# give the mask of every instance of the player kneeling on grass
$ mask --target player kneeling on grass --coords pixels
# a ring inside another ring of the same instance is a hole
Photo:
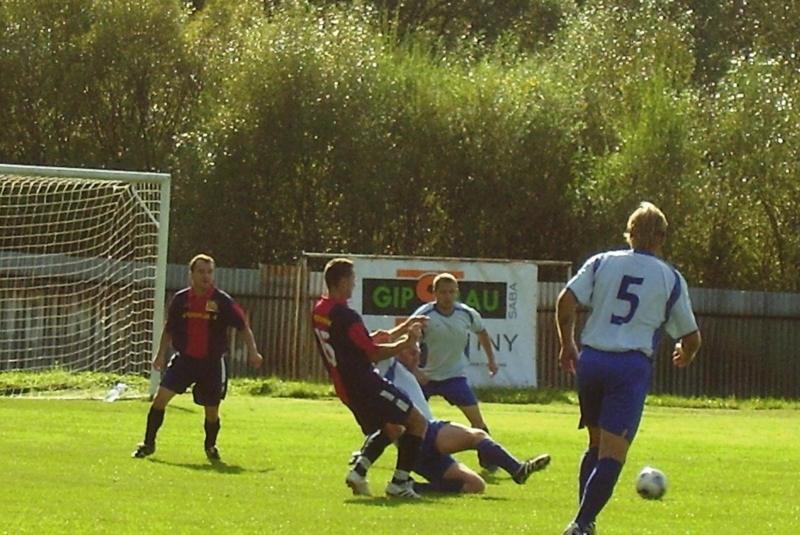
[[[216,442],[220,429],[219,406],[226,393],[227,377],[225,366],[225,357],[228,351],[228,328],[236,328],[240,332],[248,350],[249,362],[255,368],[262,366],[263,358],[259,353],[253,335],[242,310],[229,295],[214,286],[215,261],[209,256],[200,254],[194,257],[189,263],[191,286],[175,294],[169,306],[167,321],[161,336],[159,349],[153,360],[153,369],[164,373],[148,414],[144,440],[131,455],[135,458],[145,458],[156,451],[156,435],[163,422],[166,407],[175,395],[184,392],[193,385],[193,397],[196,404],[204,406],[205,453],[210,461],[219,461],[220,457]],[[177,350],[165,367],[167,353],[171,345]]]
[[[383,371],[383,376],[407,394],[417,407],[430,421],[418,456],[413,466],[413,471],[424,477],[428,483],[414,482],[414,490],[419,493],[431,492],[450,493],[481,493],[485,488],[485,481],[479,474],[451,456],[455,453],[475,449],[483,458],[506,471],[518,485],[524,484],[532,473],[544,469],[550,463],[550,456],[546,454],[521,462],[482,430],[447,421],[433,419],[429,406],[416,379],[405,365],[413,366],[414,360],[419,358],[419,347],[413,346],[397,355]],[[361,450],[356,454],[355,465],[348,478],[365,478],[367,470],[391,441],[391,436],[386,437],[384,433],[375,433],[367,438]],[[353,486],[354,494],[361,494],[360,487]]]

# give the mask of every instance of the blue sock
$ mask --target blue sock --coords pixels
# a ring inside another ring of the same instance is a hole
[[[595,468],[587,481],[582,502],[576,520],[579,527],[584,530],[597,516],[610,498],[622,469],[623,464],[613,458],[603,458],[598,460]]]
[[[586,449],[580,463],[579,478],[579,487],[578,491],[579,497],[579,504],[583,499],[584,491],[590,475],[594,470],[598,460],[598,455],[599,447],[593,446]]]
[[[498,466],[507,472],[512,475],[520,468],[521,464],[518,460],[500,445],[490,438],[487,438],[480,441],[476,448],[481,459],[488,464]]]

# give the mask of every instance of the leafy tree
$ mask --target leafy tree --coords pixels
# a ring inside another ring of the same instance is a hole
[[[800,263],[800,163],[800,111],[797,100],[800,89],[800,77],[791,61],[766,58],[757,53],[741,59],[719,85],[719,89],[707,109],[707,128],[703,137],[707,162],[698,192],[707,206],[708,229],[700,233],[706,240],[698,249],[698,269],[703,275],[699,282],[712,287],[743,287],[763,290],[800,289],[797,267]]]

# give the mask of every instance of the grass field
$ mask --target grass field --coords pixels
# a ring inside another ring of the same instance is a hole
[[[235,393],[222,405],[223,426],[219,442],[224,464],[212,467],[202,452],[202,411],[185,396],[177,397],[168,410],[155,455],[145,460],[131,459],[129,454],[142,435],[148,403],[140,399],[114,402],[0,399],[0,479],[0,533],[7,534],[294,534],[560,534],[575,512],[577,463],[585,442],[584,432],[576,430],[577,407],[565,404],[533,405],[486,403],[483,410],[497,440],[521,458],[548,451],[554,459],[547,471],[533,475],[526,486],[516,486],[507,475],[489,476],[486,493],[478,496],[435,496],[418,503],[391,501],[382,496],[355,499],[343,483],[349,452],[359,446],[362,439],[348,411],[336,401],[273,398]],[[794,533],[800,523],[800,484],[796,473],[800,462],[800,414],[795,410],[706,410],[648,407],[640,432],[614,495],[597,523],[601,535],[743,534]],[[663,469],[671,481],[668,493],[662,501],[645,501],[637,496],[632,485],[637,470],[648,463]],[[370,473],[373,490],[380,495],[396,457],[390,449]],[[462,421],[462,417],[443,403],[433,403],[433,410],[440,417]],[[473,468],[478,465],[473,451],[458,456]]]

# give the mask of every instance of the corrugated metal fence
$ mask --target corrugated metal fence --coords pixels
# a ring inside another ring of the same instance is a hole
[[[679,370],[670,365],[671,344],[663,344],[657,361],[651,393],[686,396],[800,398],[800,332],[797,328],[800,317],[800,294],[794,294],[691,289],[690,293],[703,337],[703,346],[694,364],[689,369]],[[259,270],[217,269],[217,285],[236,298],[247,312],[257,341],[267,362],[263,373],[291,380],[328,381],[315,347],[310,327],[310,311],[314,301],[321,295],[324,285],[321,273],[308,271],[303,263],[296,266],[264,266]],[[573,378],[557,368],[558,341],[555,328],[554,309],[556,298],[563,283],[539,283],[537,373],[540,388],[573,388]],[[187,267],[170,265],[167,285],[170,295],[187,284]],[[237,342],[234,349],[232,373],[235,377],[249,374],[242,344]]]

